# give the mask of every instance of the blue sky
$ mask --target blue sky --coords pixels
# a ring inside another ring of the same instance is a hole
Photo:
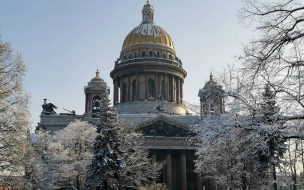
[[[66,112],[62,109],[75,110],[77,114],[84,114],[84,92],[83,87],[94,77],[97,65],[100,71],[100,75],[112,89],[113,83],[109,75],[114,66],[114,61],[119,55],[123,41],[128,33],[141,22],[141,10],[146,1],[142,0],[47,0],[40,1],[36,0],[11,0],[7,1],[3,0],[0,7],[0,32],[3,41],[10,41],[14,50],[22,54],[28,70],[24,79],[24,88],[31,96],[30,113],[33,130],[39,121],[39,116],[42,110],[41,106],[44,98],[58,106],[57,113]],[[252,36],[253,28],[248,27],[244,24],[238,22],[237,12],[243,5],[242,0],[150,0],[155,10],[154,19],[157,24],[167,31],[173,40],[177,56],[182,59],[184,68],[188,73],[184,85],[184,99],[191,103],[199,103],[198,91],[209,78],[209,72],[221,72],[228,63],[237,63],[234,57],[241,53],[242,47]]]

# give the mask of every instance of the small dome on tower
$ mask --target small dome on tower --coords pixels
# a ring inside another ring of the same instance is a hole
[[[97,68],[96,75],[90,82],[100,82],[104,83],[104,80],[103,79],[99,77],[99,72]]]
[[[214,74],[210,73],[210,80],[206,82],[203,88],[204,89],[206,90],[212,88],[216,87],[216,88],[220,89],[223,87],[220,85],[214,80],[213,75]]]
[[[222,87],[219,83],[214,80],[213,75],[214,74],[210,73],[210,77],[209,81],[206,82],[203,88],[199,89],[199,91],[198,96],[200,97],[204,95],[206,93],[210,93],[212,90],[212,92],[216,91],[223,92]]]

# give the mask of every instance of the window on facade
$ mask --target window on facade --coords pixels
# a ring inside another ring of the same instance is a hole
[[[149,57],[153,57],[153,52],[151,51],[149,51]]]
[[[146,52],[144,51],[142,51],[142,57],[146,57]]]
[[[132,57],[132,53],[129,54],[129,59],[133,58]]]
[[[155,90],[155,86],[154,81],[153,79],[148,79],[148,98],[150,98],[154,97],[155,93],[154,94]]]
[[[166,56],[166,53],[163,53],[163,57],[165,60]]]
[[[138,53],[136,51],[134,54],[135,59],[136,58],[138,57]]]
[[[159,52],[158,51],[156,55],[158,59],[160,56]]]
[[[172,55],[169,55],[169,60],[172,60],[173,59]]]
[[[132,83],[132,101],[135,101],[136,99],[136,81],[135,79]]]
[[[123,84],[123,94],[122,98],[123,98],[122,102],[126,102],[127,100],[127,85],[125,81]]]

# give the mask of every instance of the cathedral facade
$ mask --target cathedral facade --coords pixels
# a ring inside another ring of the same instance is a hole
[[[150,156],[154,162],[167,161],[158,182],[166,184],[169,189],[174,190],[215,190],[216,186],[212,183],[194,172],[194,164],[196,147],[187,143],[187,141],[191,135],[190,126],[196,124],[200,121],[200,115],[217,110],[224,113],[224,102],[220,95],[222,93],[221,86],[216,83],[211,75],[209,80],[202,89],[199,89],[200,108],[199,115],[191,115],[185,104],[183,97],[184,83],[187,73],[183,68],[182,60],[178,57],[175,51],[173,41],[167,32],[154,22],[154,8],[148,1],[144,6],[142,10],[142,21],[140,25],[136,27],[125,37],[119,57],[115,62],[114,67],[110,74],[113,81],[113,90],[111,90],[113,105],[120,118],[121,118],[127,123],[137,127],[138,130],[142,131],[145,137],[145,145],[150,151]],[[51,113],[52,109],[45,101],[43,105],[43,110],[38,128],[54,131],[60,130],[76,119],[88,121],[92,123],[99,123],[98,113],[100,109],[99,101],[102,94],[106,91],[111,92],[105,81],[99,76],[98,70],[95,77],[84,87],[85,99],[85,111],[83,115],[77,115],[72,112],[65,114],[61,114]],[[211,93],[213,98],[209,98]],[[214,96],[215,93],[220,96]]]

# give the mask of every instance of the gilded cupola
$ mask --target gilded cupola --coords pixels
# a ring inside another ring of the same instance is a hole
[[[96,75],[95,77],[91,79],[90,83],[97,83],[95,82],[100,83],[104,83],[105,81],[101,78],[100,78],[98,69],[97,68]]]
[[[151,2],[147,1],[147,4],[145,4],[142,10],[142,20],[141,24],[133,29],[126,37],[123,43],[122,48],[123,49],[132,45],[145,43],[158,44],[164,45],[173,49],[174,51],[174,45],[172,40],[168,33],[162,28],[154,23],[154,11],[153,6],[149,3]]]

